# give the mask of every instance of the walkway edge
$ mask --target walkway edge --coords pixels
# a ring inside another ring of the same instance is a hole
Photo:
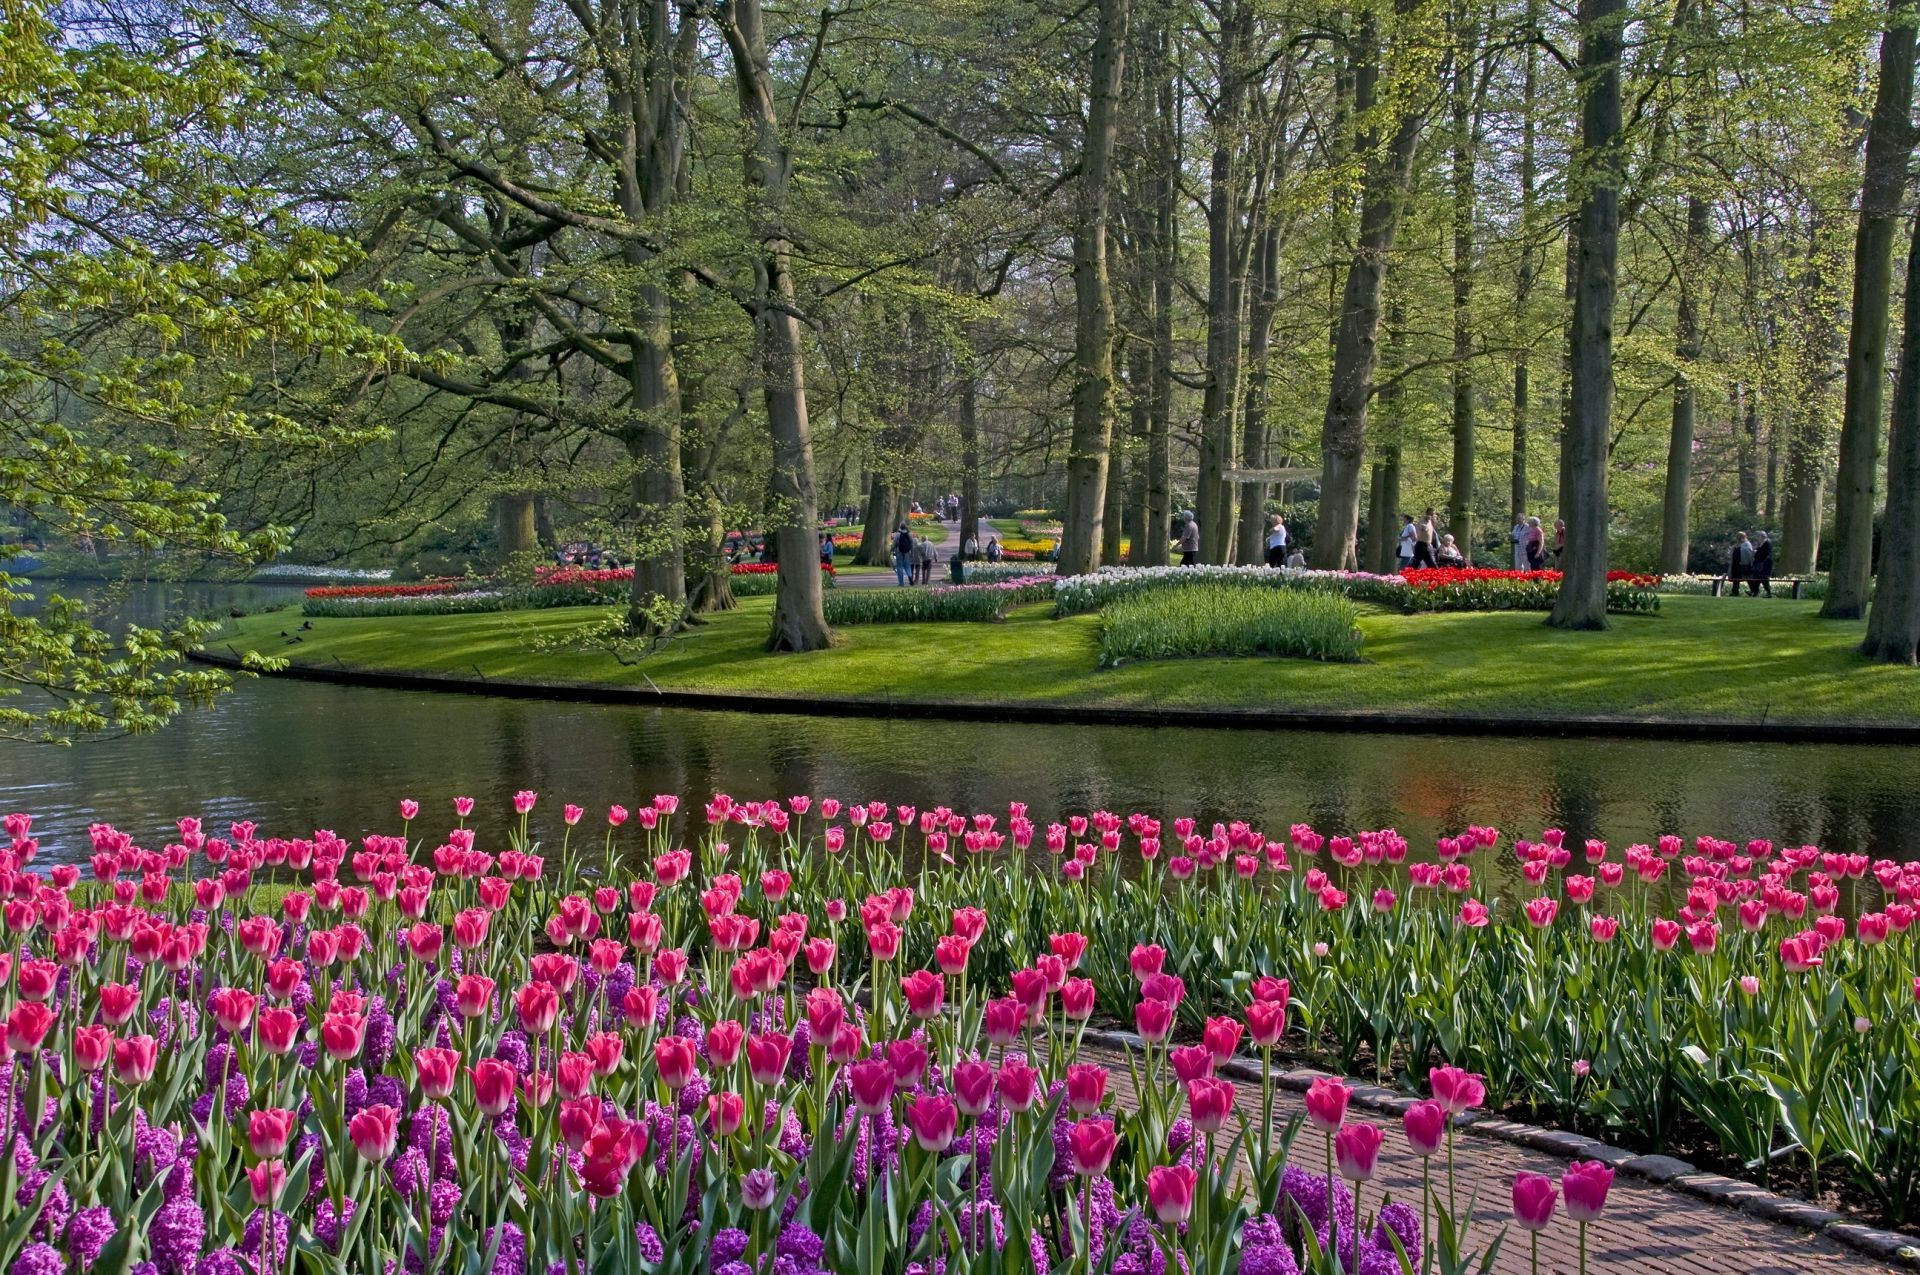
[[[1562,1158],[1598,1160],[1628,1174],[1717,1205],[1750,1214],[1770,1222],[1821,1235],[1871,1257],[1920,1271],[1920,1237],[1870,1227],[1839,1213],[1735,1179],[1696,1170],[1692,1164],[1671,1157],[1639,1154],[1586,1136],[1482,1116],[1456,1116],[1454,1125],[1469,1135],[1498,1140]],[[1372,1111],[1398,1116],[1419,1099],[1342,1076],[1352,1088],[1351,1102]],[[1082,1035],[1082,1041],[1116,1049],[1139,1050],[1144,1043],[1137,1033],[1090,1028]],[[1315,1080],[1336,1075],[1313,1068],[1275,1069],[1274,1084],[1290,1091],[1305,1092]],[[1217,1071],[1233,1079],[1259,1085],[1262,1073],[1258,1061],[1242,1054],[1220,1065]]]
[[[956,721],[1371,733],[1494,736],[1631,738],[1706,741],[1920,744],[1920,724],[1683,720],[1672,721],[1614,717],[1572,717],[1545,721],[1509,716],[1457,716],[1412,712],[1323,713],[1267,709],[1102,706],[1055,702],[978,703],[898,698],[806,697],[719,691],[670,690],[597,684],[499,680],[451,674],[394,672],[340,664],[336,667],[290,664],[287,668],[260,676],[379,688],[585,703],[636,705],[775,714],[866,718],[899,716],[903,712]],[[245,667],[239,655],[202,650],[188,656],[195,662],[235,670]]]

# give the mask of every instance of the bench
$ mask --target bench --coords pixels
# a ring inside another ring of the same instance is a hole
[[[1773,576],[1765,583],[1790,589],[1790,595],[1793,600],[1800,600],[1804,577]],[[1719,575],[1712,578],[1711,586],[1712,596],[1717,597],[1723,596],[1727,586],[1732,585],[1732,595],[1737,596],[1740,591],[1739,586],[1746,581],[1734,581],[1730,576]]]

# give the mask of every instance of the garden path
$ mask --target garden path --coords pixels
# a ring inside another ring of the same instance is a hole
[[[1912,1268],[1889,1265],[1836,1241],[1719,1204],[1622,1172],[1616,1176],[1602,1221],[1589,1229],[1587,1271],[1642,1275],[1802,1275],[1806,1273],[1881,1272]],[[1469,1245],[1482,1250],[1506,1227],[1507,1237],[1492,1269],[1499,1275],[1531,1275],[1528,1235],[1512,1224],[1509,1187],[1521,1169],[1557,1177],[1567,1161],[1552,1155],[1468,1131],[1457,1137],[1457,1179],[1463,1204],[1476,1189]],[[1410,1151],[1391,1114],[1355,1109],[1349,1116],[1387,1125],[1388,1135],[1376,1178],[1368,1184],[1362,1207],[1373,1213],[1386,1190],[1399,1200],[1418,1202],[1421,1192],[1420,1160]],[[1574,1275],[1578,1270],[1578,1227],[1559,1210],[1539,1241],[1541,1275]],[[1111,1067],[1110,1091],[1119,1103],[1132,1103],[1131,1086],[1124,1056],[1116,1049],[1087,1047],[1081,1056]],[[1324,1154],[1320,1135],[1303,1127],[1295,1146],[1295,1163],[1319,1164]],[[1300,1093],[1278,1089],[1275,1114],[1283,1119],[1305,1113]],[[1260,1097],[1259,1086],[1236,1082],[1241,1112],[1257,1121]],[[1436,1179],[1444,1179],[1444,1158],[1435,1159]]]

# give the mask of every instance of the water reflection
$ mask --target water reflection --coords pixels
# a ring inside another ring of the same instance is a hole
[[[551,703],[257,681],[154,736],[55,748],[0,745],[0,808],[34,811],[50,859],[80,858],[88,822],[105,819],[153,839],[179,814],[200,814],[216,827],[244,817],[275,833],[297,835],[324,825],[347,835],[392,828],[395,800],[409,794],[426,804],[432,829],[456,792],[494,802],[491,831],[504,827],[504,794],[525,786],[598,812],[614,800],[631,805],[658,791],[766,796],[805,793],[1002,812],[1010,800],[1028,801],[1035,819],[1098,808],[1213,819],[1247,818],[1272,831],[1302,819],[1333,832],[1394,825],[1418,848],[1474,822],[1527,834],[1552,825],[1621,845],[1671,832],[1775,840],[1920,859],[1920,748],[1377,735],[953,723],[929,719],[845,720]]]

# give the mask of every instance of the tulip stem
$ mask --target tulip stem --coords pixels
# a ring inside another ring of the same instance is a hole
[[[1538,1245],[1539,1241],[1539,1230],[1530,1230],[1531,1256],[1531,1275],[1539,1275]]]

